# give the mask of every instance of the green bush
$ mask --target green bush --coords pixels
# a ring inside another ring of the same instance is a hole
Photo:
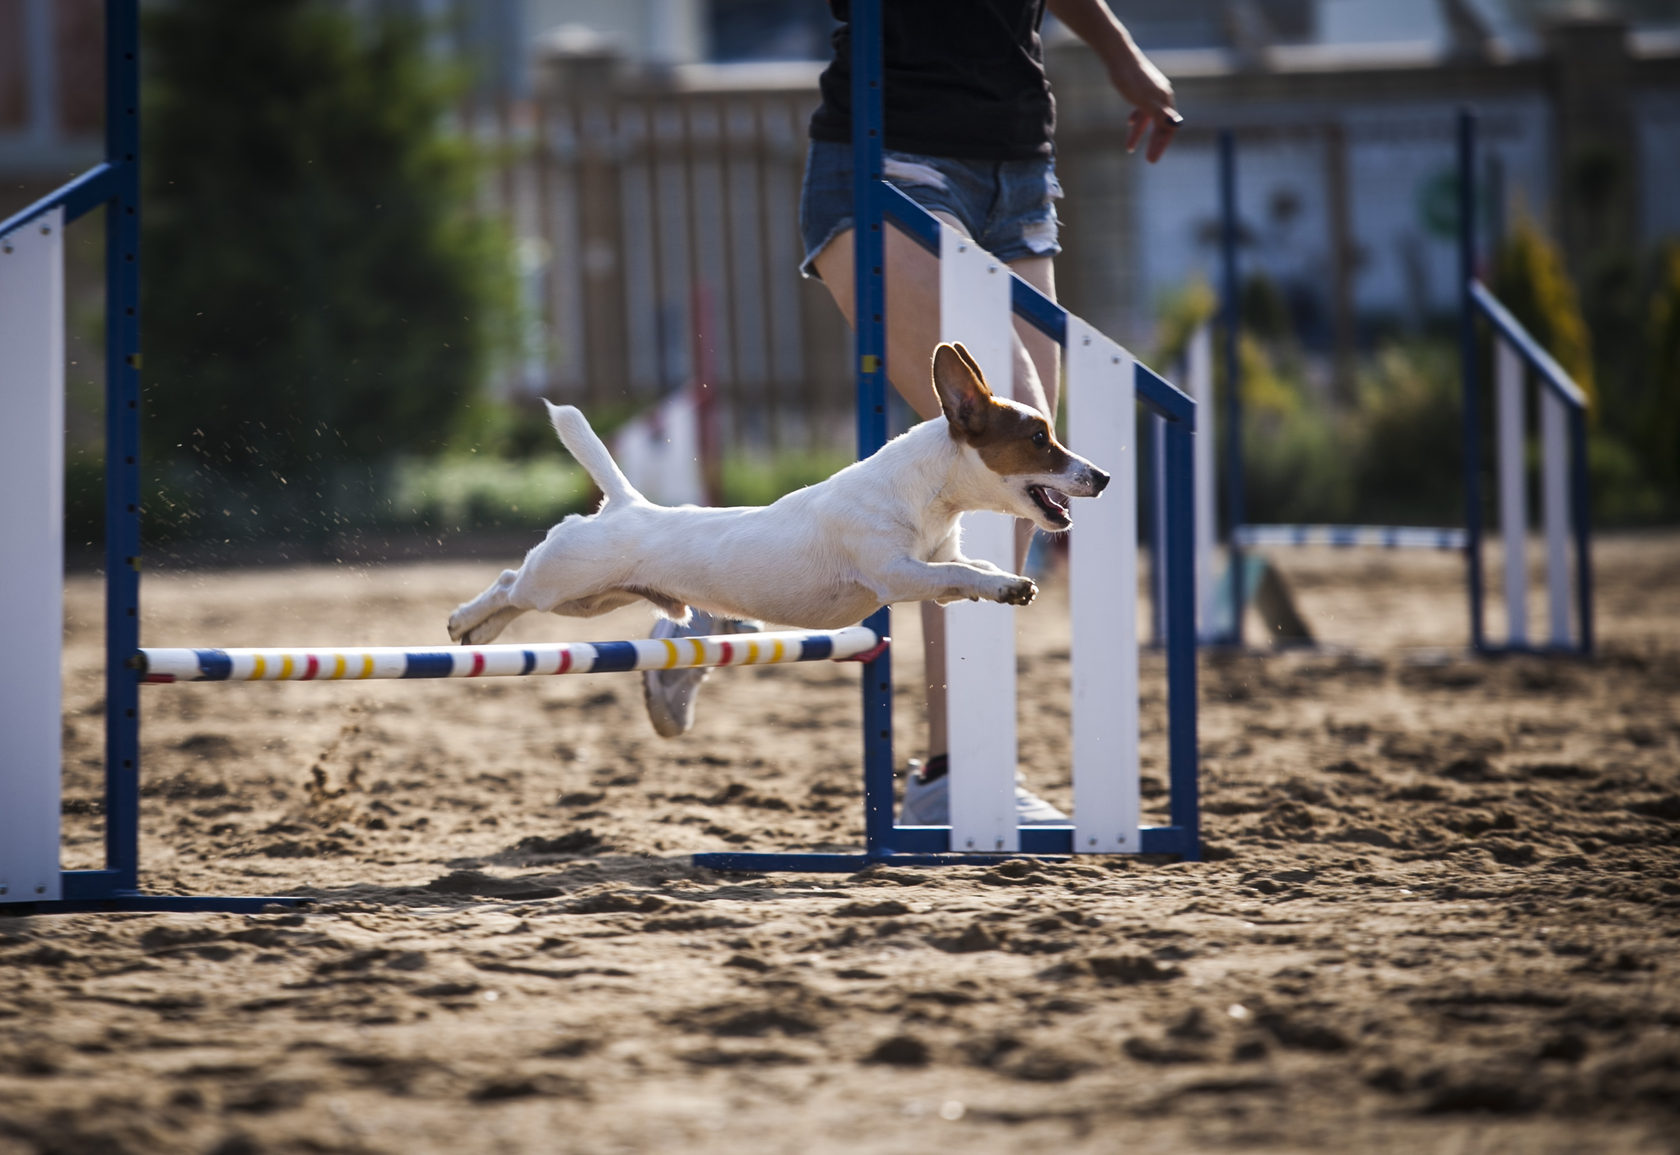
[[[548,457],[519,461],[472,454],[397,458],[376,467],[342,467],[317,489],[296,491],[264,484],[261,479],[248,482],[179,459],[158,470],[148,485],[143,513],[152,544],[216,543],[236,550],[281,542],[321,541],[369,530],[400,533],[455,534],[494,529],[541,531],[570,513],[588,511],[597,497],[586,475],[561,453]],[[306,522],[311,528],[307,535],[297,531]]]
[[[145,428],[148,460],[190,458],[255,489],[305,491],[330,502],[344,467],[438,448],[511,332],[513,286],[506,239],[474,211],[480,167],[465,142],[442,131],[458,87],[426,54],[420,26],[370,17],[358,23],[338,5],[281,0],[250,4],[183,0],[146,9],[145,302]]]
[[[1218,311],[1218,299],[1209,284],[1197,278],[1167,295],[1160,304],[1157,340],[1149,363],[1163,369],[1179,365],[1186,353],[1191,337],[1200,326],[1214,319]]]
[[[1346,444],[1352,467],[1358,520],[1377,523],[1412,524],[1459,524],[1463,518],[1464,474],[1461,385],[1457,346],[1451,343],[1414,341],[1385,345],[1359,374],[1358,402]]]
[[[546,407],[539,398],[526,397],[511,401],[481,397],[471,401],[463,407],[450,428],[444,452],[448,454],[485,454],[513,459],[554,456],[569,460],[550,421]],[[619,428],[645,411],[643,403],[625,401],[617,403],[592,404],[587,415],[591,427],[608,443]]]
[[[1252,522],[1337,520],[1347,515],[1352,501],[1350,465],[1337,448],[1341,432],[1337,419],[1306,382],[1299,352],[1288,332],[1280,296],[1268,280],[1256,276],[1245,287],[1243,306],[1246,327],[1237,347],[1242,382],[1245,518]],[[1173,371],[1181,363],[1194,331],[1218,315],[1218,297],[1204,281],[1196,280],[1164,298],[1151,363]],[[1224,360],[1216,345],[1214,368],[1216,426],[1223,420],[1225,389]]]
[[[311,470],[301,480],[276,474],[254,475],[223,469],[181,455],[147,462],[141,511],[147,543],[214,543],[235,550],[285,543],[327,542],[344,533],[363,528],[408,528],[392,516],[387,493],[387,466],[345,464]]]
[[[1289,354],[1278,356],[1273,345],[1245,333],[1237,344],[1242,386],[1245,519],[1252,523],[1337,521],[1346,518],[1353,508],[1350,463],[1338,448],[1346,433],[1327,399],[1306,380],[1298,357]],[[1224,389],[1223,372],[1215,370],[1221,396]]]
[[[1588,452],[1589,476],[1595,526],[1652,524],[1673,513],[1665,505],[1663,495],[1651,478],[1646,461],[1625,440],[1594,431],[1589,434]]]
[[[104,540],[105,478],[103,455],[98,449],[70,443],[67,447],[65,475],[65,545],[68,552],[83,554],[102,549]]]
[[[594,505],[595,491],[587,475],[561,452],[519,461],[482,456],[405,459],[396,463],[389,484],[391,517],[406,523],[455,531],[494,528],[546,528],[571,512],[585,512]]]
[[[1580,306],[1579,297],[1559,251],[1529,217],[1519,216],[1495,256],[1491,288],[1508,310],[1550,354],[1588,396],[1590,405],[1596,397],[1591,340]]]
[[[1515,316],[1589,395],[1589,472],[1595,518],[1601,524],[1646,524],[1680,516],[1680,245],[1672,243],[1654,255],[1648,277],[1635,275],[1636,260],[1598,261],[1588,275],[1595,286],[1590,331],[1577,293],[1557,250],[1531,221],[1520,220],[1495,259],[1494,290]]]
[[[1344,521],[1353,514],[1355,506],[1349,459],[1339,447],[1341,437],[1337,423],[1326,410],[1301,407],[1285,412],[1245,411],[1243,438],[1246,520],[1255,523],[1303,523]]]

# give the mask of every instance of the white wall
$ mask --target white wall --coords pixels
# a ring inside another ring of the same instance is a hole
[[[1452,234],[1431,226],[1426,203],[1451,185],[1456,164],[1456,102],[1373,103],[1334,109],[1284,105],[1246,112],[1274,127],[1263,136],[1237,138],[1239,214],[1255,242],[1240,251],[1244,274],[1262,270],[1282,287],[1294,285],[1319,294],[1327,311],[1331,245],[1324,124],[1332,118],[1344,128],[1352,236],[1362,258],[1354,277],[1355,304],[1359,312],[1414,316],[1420,303],[1426,312],[1455,308],[1456,248]],[[1211,143],[1177,145],[1162,164],[1139,167],[1139,203],[1136,235],[1142,278],[1138,307],[1148,313],[1164,293],[1195,275],[1219,284],[1217,148]],[[1482,156],[1496,151],[1504,164],[1507,204],[1524,203],[1544,221],[1549,187],[1549,112],[1537,95],[1485,102],[1478,107]],[[1283,221],[1273,208],[1286,197],[1298,206],[1293,222]]]

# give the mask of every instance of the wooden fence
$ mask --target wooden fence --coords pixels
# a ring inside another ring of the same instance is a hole
[[[525,241],[526,307],[533,322],[525,361],[505,384],[509,392],[539,392],[584,405],[608,417],[644,407],[676,389],[701,381],[710,391],[730,445],[782,448],[850,444],[853,406],[848,329],[822,285],[800,278],[801,245],[797,218],[808,118],[816,103],[815,65],[717,71],[689,68],[679,73],[632,73],[607,52],[556,50],[542,59],[535,110],[524,132],[515,132],[499,195]]]

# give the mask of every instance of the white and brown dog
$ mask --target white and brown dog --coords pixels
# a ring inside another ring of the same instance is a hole
[[[1062,447],[1045,417],[1028,406],[995,397],[963,346],[942,343],[934,353],[932,378],[945,417],[920,423],[865,460],[762,508],[663,507],[650,503],[628,482],[578,408],[548,405],[559,438],[607,496],[596,514],[568,516],[528,553],[519,570],[506,570],[481,595],[457,608],[447,623],[451,638],[468,645],[492,641],[516,616],[532,610],[587,618],[645,598],[667,617],[686,622],[690,605],[724,617],[765,620],[801,628],[830,629],[856,623],[885,604],[976,599],[1025,606],[1038,592],[1033,581],[960,553],[959,515],[983,509],[1027,519],[1053,533],[1070,527],[1069,497],[1098,495],[1109,475]]]

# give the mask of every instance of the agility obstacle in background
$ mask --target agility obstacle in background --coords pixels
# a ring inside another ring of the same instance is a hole
[[[1460,527],[1261,525],[1245,523],[1240,386],[1225,390],[1220,461],[1216,466],[1211,341],[1207,325],[1193,335],[1186,358],[1186,389],[1201,405],[1202,422],[1196,461],[1198,529],[1196,548],[1202,640],[1218,644],[1243,645],[1243,620],[1253,582],[1228,576],[1249,573],[1243,558],[1247,550],[1311,545],[1347,548],[1458,550],[1464,554],[1471,649],[1480,653],[1544,651],[1590,655],[1594,645],[1585,394],[1477,278],[1475,117],[1468,109],[1459,114],[1457,143],[1460,315],[1464,472],[1464,525]],[[1484,608],[1481,415],[1478,321],[1489,325],[1496,349],[1496,471],[1507,633],[1502,645],[1488,641]],[[1531,374],[1540,389],[1540,470],[1548,609],[1547,641],[1536,645],[1529,636],[1526,542],[1529,529],[1526,380]],[[1226,380],[1241,383],[1238,350],[1240,286],[1237,268],[1236,162],[1233,134],[1227,130],[1220,137],[1222,241],[1221,323]],[[1225,481],[1227,581],[1212,580],[1217,471]]]
[[[838,631],[566,645],[391,649],[164,650],[139,646],[139,113],[137,0],[106,0],[106,162],[0,225],[0,523],[14,560],[0,571],[0,599],[12,615],[13,641],[32,660],[9,664],[0,682],[0,718],[9,746],[0,792],[0,904],[30,910],[259,910],[288,896],[148,895],[139,881],[140,686],[146,682],[452,677],[608,671],[837,658],[863,662],[865,847],[861,854],[696,854],[696,863],[728,869],[852,870],[881,861],[922,864],[992,861],[1011,853],[1154,852],[1197,858],[1194,593],[1191,562],[1193,402],[1108,340],[1000,268],[881,182],[880,0],[854,0],[859,289],[859,447],[866,456],[886,441],[881,230],[884,211],[980,290],[955,306],[964,327],[953,335],[980,349],[991,379],[1007,380],[1012,369],[994,342],[1009,331],[1011,309],[1063,344],[1079,433],[1072,446],[1113,471],[1108,498],[1082,510],[1072,573],[1078,617],[1073,673],[1076,819],[1073,826],[1017,828],[1014,809],[1013,615],[1006,607],[970,607],[980,616],[954,625],[953,665],[984,672],[953,714],[953,729],[987,737],[954,749],[953,827],[894,826],[890,672],[885,609],[861,627]],[[63,229],[101,206],[106,209],[106,650],[105,867],[67,872],[60,865],[62,701],[57,671],[62,659],[64,356]],[[1169,593],[1167,603],[1171,823],[1162,827],[1138,826],[1137,657],[1134,629],[1136,397],[1166,420]],[[994,532],[990,551],[1006,558],[1005,536]]]

